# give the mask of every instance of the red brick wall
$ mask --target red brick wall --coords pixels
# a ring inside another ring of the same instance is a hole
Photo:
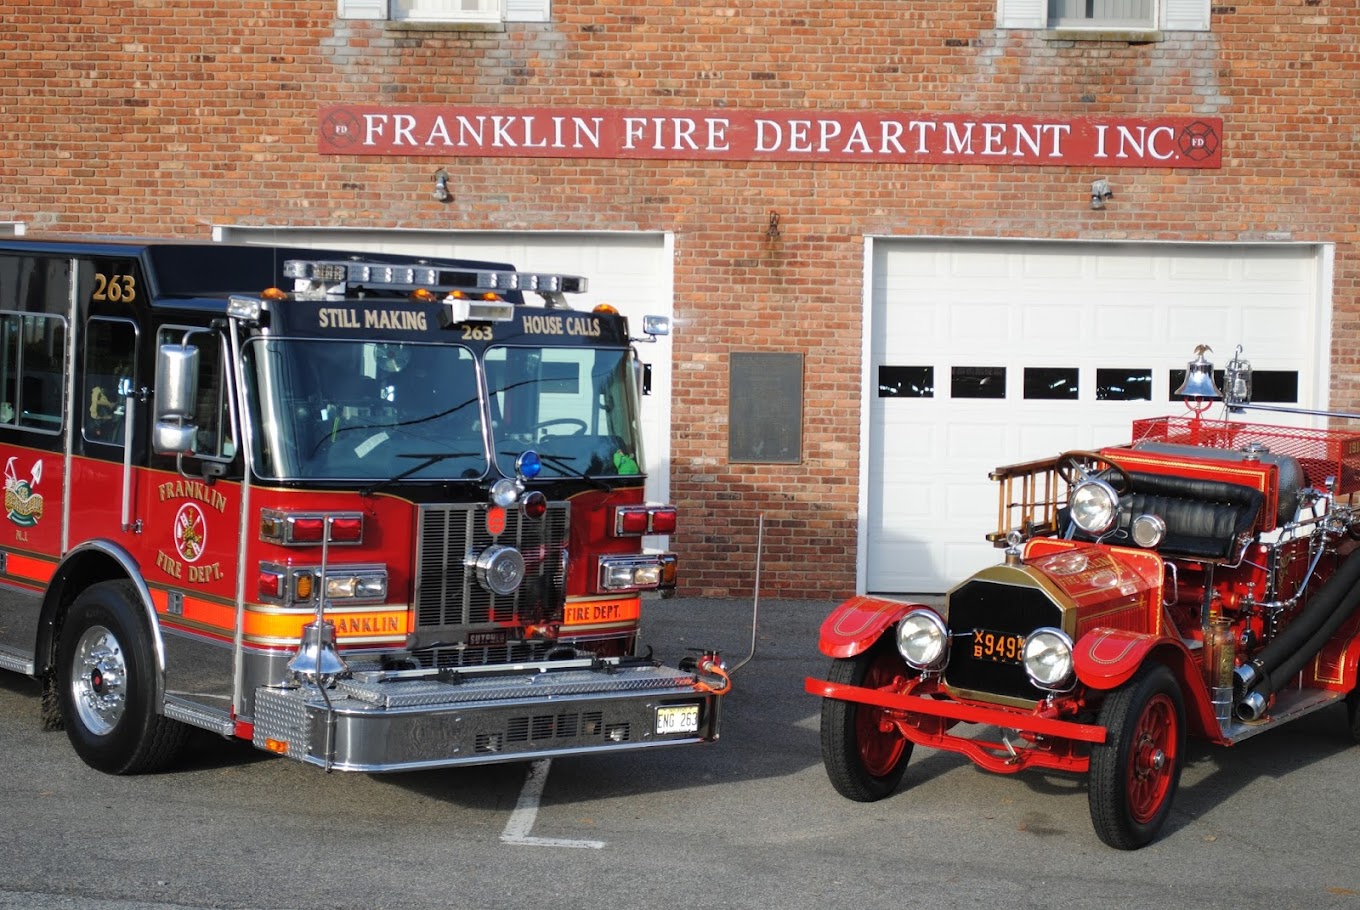
[[[203,236],[214,223],[535,230],[586,229],[672,231],[675,237],[676,336],[672,491],[684,512],[676,538],[686,593],[745,596],[751,589],[757,514],[766,513],[764,594],[833,597],[853,590],[857,515],[863,238],[866,234],[1205,241],[1335,242],[1333,406],[1360,407],[1356,249],[1360,120],[1356,80],[1360,11],[1344,0],[1248,1],[1215,9],[1209,34],[1171,33],[1161,44],[1044,41],[1037,33],[995,30],[995,0],[874,0],[597,3],[555,0],[551,25],[514,24],[504,33],[389,30],[380,24],[337,19],[335,0],[222,3],[218,0],[9,0],[0,3],[0,117],[0,220],[27,221],[31,232],[84,232]],[[421,103],[881,111],[1079,116],[1205,115],[1224,121],[1224,164],[1218,171],[957,166],[325,157],[316,154],[316,109],[334,103]],[[802,465],[761,467],[727,463],[727,362],[731,351],[799,351],[807,355]],[[1110,177],[1117,199],[1103,211],[1089,210],[1090,180]],[[433,170],[447,166],[456,199],[442,206],[431,198]],[[780,236],[766,234],[770,212],[779,213]]]

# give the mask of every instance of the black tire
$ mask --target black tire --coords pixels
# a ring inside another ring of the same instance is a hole
[[[187,738],[189,728],[158,713],[155,701],[155,657],[136,589],[127,581],[108,581],[91,586],[75,599],[62,626],[58,656],[57,687],[65,729],[76,752],[89,766],[110,774],[137,774],[161,770],[177,758]]]
[[[877,707],[827,698],[823,702],[821,720],[821,748],[826,771],[833,788],[844,797],[860,802],[876,801],[891,795],[899,785],[908,765],[914,744],[894,728],[887,729],[886,710]],[[900,655],[884,641],[854,657],[833,660],[828,675],[829,682],[876,688],[886,686],[899,676],[907,676],[910,672]]]
[[[1107,742],[1092,747],[1089,778],[1089,809],[1095,832],[1104,843],[1117,849],[1130,850],[1145,846],[1156,837],[1169,815],[1183,766],[1185,741],[1185,716],[1182,693],[1173,672],[1163,665],[1155,664],[1143,667],[1128,683],[1111,694],[1100,709],[1099,723],[1108,730]]]
[[[1348,729],[1353,742],[1360,744],[1360,686],[1348,693],[1345,700]]]

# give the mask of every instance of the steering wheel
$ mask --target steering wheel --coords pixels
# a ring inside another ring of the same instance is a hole
[[[1089,479],[1098,479],[1107,482],[1120,496],[1126,493],[1132,488],[1132,480],[1127,471],[1118,464],[1100,453],[1082,450],[1073,450],[1060,455],[1055,466],[1057,474],[1070,486]]]
[[[564,417],[545,420],[534,425],[533,434],[537,437],[541,431],[552,426],[558,426],[569,425],[574,428],[574,432],[555,434],[549,435],[584,435],[589,427],[586,421],[578,418]]]

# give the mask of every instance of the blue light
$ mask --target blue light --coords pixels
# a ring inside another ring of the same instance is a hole
[[[516,464],[516,470],[520,477],[526,480],[534,479],[541,471],[542,465],[539,455],[532,450],[526,450],[517,457]]]

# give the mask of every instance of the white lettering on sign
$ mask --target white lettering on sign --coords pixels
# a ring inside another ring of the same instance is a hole
[[[576,109],[403,105],[399,106],[334,106],[321,109],[319,149],[323,154],[618,158],[697,160],[852,161],[896,163],[968,163],[1043,166],[1099,165],[1120,167],[1219,168],[1222,161],[1223,119],[1193,116],[1073,118],[969,114],[797,111]]]
[[[1115,137],[1108,142],[1116,148],[1115,157],[1120,159],[1149,157],[1158,160],[1169,160],[1175,153],[1175,133],[1168,128],[1161,127],[1149,129],[1143,125],[1134,129],[1119,126],[1114,129]],[[1100,124],[1097,128],[1097,157],[1108,157],[1107,141],[1109,127]]]
[[[503,148],[599,149],[602,117],[555,116],[542,118],[531,115],[458,115],[453,118],[455,126],[450,130],[447,118],[441,115],[430,119],[428,124],[421,125],[410,114],[364,114],[364,146],[387,144],[396,147]]]

